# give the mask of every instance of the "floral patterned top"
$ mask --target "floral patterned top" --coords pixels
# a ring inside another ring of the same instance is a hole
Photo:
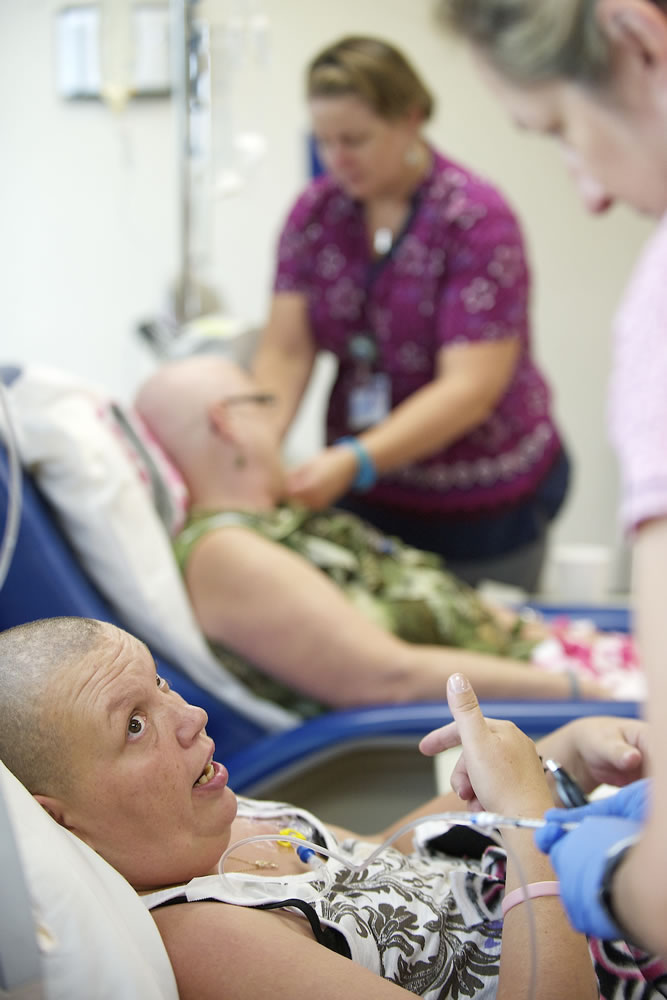
[[[333,352],[340,361],[328,408],[327,441],[355,432],[348,424],[348,397],[359,376],[359,363],[351,354],[351,345],[360,333],[371,337],[376,355],[374,370],[389,376],[392,408],[432,380],[439,348],[519,336],[522,350],[513,380],[492,415],[480,426],[439,453],[386,475],[368,496],[370,501],[410,510],[459,513],[488,509],[529,497],[548,472],[561,445],[550,411],[550,390],[531,357],[529,321],[529,276],[519,224],[498,192],[463,167],[434,152],[432,169],[417,191],[408,225],[379,267],[374,264],[368,244],[361,203],[350,198],[328,175],[315,180],[298,199],[287,219],[279,243],[275,292],[303,292],[307,297],[312,332],[319,348]]]
[[[351,960],[414,994],[432,1000],[489,1000],[496,996],[502,935],[501,905],[504,892],[505,854],[499,847],[488,848],[480,861],[431,856],[424,846],[408,856],[390,846],[357,872],[349,866],[364,863],[378,846],[352,837],[340,843],[314,815],[291,805],[239,798],[239,815],[263,821],[276,820],[275,831],[284,826],[293,827],[342,858],[326,860],[330,871],[326,879],[316,870],[302,874],[278,877],[237,873],[199,877],[186,884],[141,896],[148,909],[171,902],[212,900],[247,906],[267,906],[277,901],[297,899],[313,907],[322,926],[336,929],[345,939]],[[619,943],[590,942],[603,1000],[647,1000],[664,995],[667,985],[664,966]]]

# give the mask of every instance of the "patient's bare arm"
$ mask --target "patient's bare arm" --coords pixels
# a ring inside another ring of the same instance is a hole
[[[249,997],[270,997],[276,1000],[337,1000],[362,997],[366,1000],[407,1000],[409,994],[401,988],[349,960],[325,948],[314,940],[308,923],[298,916],[212,902],[196,902],[183,905],[171,905],[152,911],[174,969],[180,1000],[245,1000]]]
[[[426,700],[444,700],[447,677],[456,670],[465,670],[482,698],[560,698],[569,696],[569,681],[565,675],[543,672],[504,658],[449,648],[408,644],[380,628],[364,616],[327,577],[301,557],[245,528],[228,526],[204,536],[192,551],[184,577],[196,616],[206,636],[236,650],[268,674],[333,707]],[[584,693],[592,697],[600,695],[596,684],[583,685]]]

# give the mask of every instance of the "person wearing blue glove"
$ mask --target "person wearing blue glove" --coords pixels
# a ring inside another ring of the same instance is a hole
[[[623,786],[617,793],[574,809],[550,808],[543,814],[548,823],[534,834],[537,847],[546,854],[560,880],[560,895],[571,924],[577,930],[605,940],[628,939],[628,935],[618,921],[608,901],[601,900],[600,895],[611,873],[623,858],[626,847],[634,843],[647,813],[651,780],[640,777],[648,767],[647,725],[639,720],[608,717],[584,717],[572,722],[541,740],[536,748],[543,758],[555,757],[576,780],[582,791],[589,792],[602,782]],[[489,808],[488,789],[480,783],[479,767],[480,745],[468,731],[468,755],[464,750],[451,774],[451,786],[473,811]],[[464,744],[466,716],[458,705],[459,711],[455,721],[429,733],[420,743],[420,750],[429,756]],[[492,732],[509,724],[486,719],[487,726]],[[498,775],[493,768],[485,776],[492,787],[498,783]],[[580,824],[571,832],[562,825],[574,821]],[[559,801],[558,789],[553,788],[554,801]],[[484,794],[481,801],[477,792],[483,787]],[[473,713],[476,706],[471,696]]]
[[[667,592],[667,333],[667,0],[440,0],[441,17],[469,44],[485,79],[519,128],[555,137],[586,209],[600,215],[619,200],[658,223],[641,256],[616,316],[608,414],[610,430],[620,465],[620,522],[632,548],[632,584],[637,638],[647,682],[646,716],[650,730],[652,787],[651,808],[642,824],[634,816],[590,815],[577,833],[564,836],[553,845],[554,861],[565,881],[564,895],[583,920],[591,919],[601,890],[603,900],[613,900],[614,925],[625,928],[637,944],[667,961],[667,745],[666,596]],[[618,846],[630,831],[629,822],[640,836],[635,847],[622,853]],[[587,899],[578,906],[570,894]]]
[[[559,878],[561,899],[572,924],[578,931],[608,940],[627,939],[629,934],[620,925],[613,906],[611,884],[613,875],[637,840],[647,812],[650,783],[649,779],[643,779],[625,787],[613,795],[574,809],[550,809],[544,814],[548,824],[535,832],[536,845],[548,855]],[[574,822],[579,824],[572,830],[567,830],[562,824]]]

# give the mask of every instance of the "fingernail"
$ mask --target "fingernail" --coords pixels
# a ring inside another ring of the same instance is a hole
[[[469,681],[462,673],[456,673],[451,675],[448,681],[448,685],[451,691],[455,693],[461,693],[469,689]]]

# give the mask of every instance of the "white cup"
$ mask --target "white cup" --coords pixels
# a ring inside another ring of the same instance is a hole
[[[551,558],[551,591],[553,596],[566,603],[598,604],[607,598],[610,586],[611,552],[607,546],[588,544],[564,544],[555,546]]]

